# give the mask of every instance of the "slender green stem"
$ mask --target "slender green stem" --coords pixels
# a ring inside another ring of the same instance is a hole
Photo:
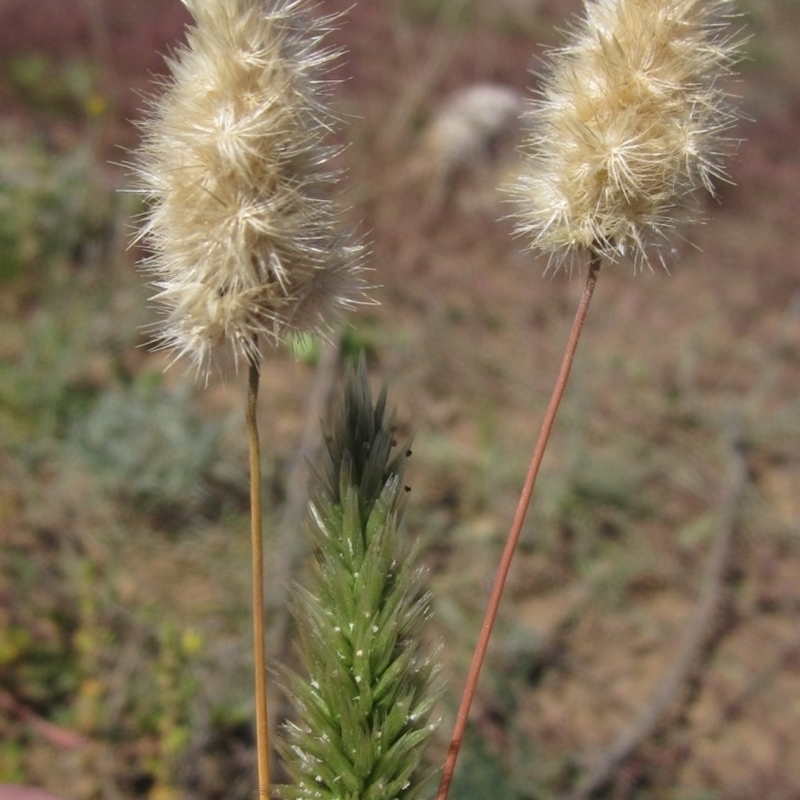
[[[590,258],[587,279],[562,360],[560,371],[554,387],[528,471],[516,512],[499,565],[479,638],[471,665],[445,763],[436,800],[446,800],[463,738],[469,712],[475,693],[478,679],[496,617],[507,576],[530,502],[537,475],[566,385],[580,336],[594,290],[601,263],[600,256],[592,252]]]
[[[267,707],[267,679],[265,647],[263,543],[260,451],[257,421],[257,406],[260,372],[257,360],[254,356],[250,361],[246,418],[249,441],[252,568],[252,606],[254,650],[256,720],[256,737],[259,797],[267,799],[270,795],[269,756],[270,752]]]

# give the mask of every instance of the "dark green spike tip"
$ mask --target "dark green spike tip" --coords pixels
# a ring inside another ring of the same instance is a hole
[[[367,518],[378,496],[393,477],[402,478],[408,445],[399,446],[395,436],[395,412],[386,413],[387,388],[383,386],[374,405],[366,367],[366,361],[362,351],[356,367],[348,366],[345,381],[344,390],[334,411],[332,422],[324,437],[327,450],[327,460],[321,478],[322,487],[332,502],[341,505],[343,485],[358,487],[359,507],[362,519]]]

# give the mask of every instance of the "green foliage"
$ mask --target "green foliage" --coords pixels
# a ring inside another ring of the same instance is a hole
[[[154,780],[154,787],[150,794],[162,797],[180,796],[177,780],[178,766],[183,755],[191,741],[192,725],[191,702],[199,687],[194,663],[203,646],[203,638],[197,631],[189,629],[181,630],[174,622],[162,622],[157,631],[158,657],[155,669],[155,678],[158,690],[158,704],[153,720],[156,729],[157,751],[146,761]]]
[[[0,140],[4,155],[0,163],[0,285],[27,272],[29,289],[44,288],[49,267],[81,258],[83,250],[100,243],[111,220],[111,212],[114,208],[108,188],[102,185],[97,172],[92,169],[92,153],[86,148],[80,148],[66,154],[50,154],[35,139],[19,143],[6,134]]]
[[[35,52],[15,57],[7,66],[6,79],[21,100],[32,109],[47,112],[55,112],[62,116],[77,117],[84,115],[94,116],[103,111],[106,105],[105,99],[97,92],[98,66],[87,59],[78,59],[59,64],[43,52]]]
[[[0,350],[0,426],[3,446],[30,464],[54,452],[53,442],[64,439],[75,420],[85,414],[107,383],[122,372],[123,350],[136,339],[135,325],[141,321],[141,314],[120,314],[128,306],[120,289],[119,272],[105,268],[122,206],[112,200],[111,190],[100,177],[90,148],[82,147],[60,154],[48,152],[35,137],[25,138],[4,129],[0,141],[4,153],[0,165]]]
[[[24,745],[16,741],[4,741],[0,743],[0,781],[11,783],[21,783],[24,779],[24,773],[22,765],[24,752]]]
[[[356,372],[351,371],[330,433],[326,437],[327,459],[315,482],[310,511],[310,528],[316,550],[316,566],[306,588],[296,589],[293,609],[300,635],[300,647],[308,678],[286,671],[287,690],[298,714],[298,723],[288,723],[281,749],[295,785],[280,787],[282,798],[348,798],[354,800],[381,800],[417,798],[424,783],[414,777],[427,740],[435,727],[429,719],[439,693],[435,678],[438,668],[434,658],[424,656],[420,639],[422,625],[429,615],[429,596],[421,591],[421,572],[414,565],[414,551],[402,546],[398,536],[404,493],[402,475],[407,449],[397,447],[391,418],[385,416],[386,390],[373,405],[363,357]]]
[[[360,353],[373,354],[378,350],[379,330],[368,319],[361,319],[358,329],[352,325],[347,325],[342,329],[338,344],[344,360],[356,363]],[[316,366],[320,356],[321,342],[319,338],[305,332],[292,334],[289,340],[290,348],[295,358],[300,362]]]
[[[525,797],[509,777],[497,753],[492,753],[482,739],[471,733],[466,739],[458,770],[455,774],[450,794],[459,800],[484,800],[497,797],[506,800],[521,800]]]
[[[161,605],[142,614],[137,607],[127,607],[116,588],[130,580],[131,564],[95,530],[90,535],[94,558],[79,545],[79,536],[59,531],[58,536],[15,530],[6,543],[0,565],[0,583],[14,601],[0,611],[0,669],[4,690],[22,708],[30,708],[74,736],[86,736],[95,741],[112,740],[137,759],[141,776],[163,792],[174,787],[188,748],[201,737],[194,711],[204,647],[203,637],[197,630],[177,621]],[[35,773],[38,755],[45,743],[31,738],[30,727],[10,716],[3,719],[5,740],[0,745],[0,780],[27,783]],[[108,755],[88,749],[81,762],[86,778],[83,796],[100,796],[97,777],[108,764]],[[59,764],[51,749],[46,758]]]
[[[88,469],[101,479],[95,486],[148,512],[180,512],[181,516],[215,513],[223,501],[234,499],[238,505],[246,484],[245,477],[218,456],[226,428],[224,420],[201,418],[191,402],[189,387],[166,391],[158,374],[143,374],[130,383],[122,357],[135,334],[135,319],[121,319],[110,310],[108,275],[85,268],[73,276],[71,268],[60,275],[56,266],[70,257],[64,250],[72,240],[85,242],[88,232],[77,230],[48,245],[45,236],[41,243],[55,259],[49,263],[41,250],[24,262],[22,274],[7,294],[17,294],[24,279],[23,295],[33,287],[41,307],[22,320],[0,321],[0,428],[3,446],[30,465],[60,458]],[[47,218],[47,208],[31,195],[31,218]],[[41,235],[21,224],[15,232],[39,242]],[[82,195],[92,191],[88,183],[74,196],[80,208]],[[68,221],[56,215],[54,229],[69,227]],[[0,227],[9,223],[3,214]]]
[[[406,0],[398,10],[406,18],[420,24],[439,24],[447,28],[459,29],[472,27],[479,21],[479,5],[473,2],[461,0],[454,2],[441,2],[441,0]]]
[[[291,334],[289,338],[289,345],[295,359],[303,363],[314,365],[318,362],[320,353],[320,342],[309,333],[305,332]]]
[[[22,329],[19,325],[0,328],[4,342],[12,352],[1,357],[2,379],[0,383],[0,424],[4,446],[23,449],[28,458],[39,456],[50,440],[64,437],[73,420],[83,414],[90,405],[97,391],[85,374],[86,357],[91,337],[87,309],[60,308],[60,315],[43,309]],[[13,338],[21,339],[14,348]]]
[[[378,351],[380,343],[381,333],[385,334],[381,329],[375,319],[363,314],[358,326],[348,325],[343,329],[340,346],[345,361],[357,362],[362,352],[368,356],[373,355]]]

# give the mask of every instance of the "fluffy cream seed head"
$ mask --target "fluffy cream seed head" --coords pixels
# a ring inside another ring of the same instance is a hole
[[[728,32],[731,3],[726,0],[587,0],[582,25],[572,32],[569,43],[553,53],[551,70],[540,96],[525,113],[532,131],[526,144],[526,170],[510,191],[517,203],[517,232],[532,238],[532,247],[546,251],[556,267],[570,261],[577,251],[588,248],[613,260],[629,255],[637,266],[646,263],[678,222],[689,195],[701,185],[711,192],[713,180],[725,177],[720,161],[732,144],[723,134],[736,121],[720,82],[737,56],[737,44]]]
[[[187,42],[168,63],[172,72],[142,125],[143,141],[134,167],[139,187],[149,202],[140,236],[152,250],[142,266],[154,276],[155,300],[166,314],[158,333],[159,346],[189,357],[202,377],[213,368],[258,358],[261,344],[276,344],[294,332],[324,333],[337,313],[364,300],[360,247],[338,230],[336,205],[327,195],[336,177],[325,165],[336,151],[324,142],[335,121],[325,104],[330,81],[324,80],[324,69],[338,54],[321,47],[331,19],[314,19],[305,0],[183,0],[197,22],[187,33]]]

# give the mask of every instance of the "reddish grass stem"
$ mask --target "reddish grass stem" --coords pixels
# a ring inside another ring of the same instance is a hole
[[[264,589],[260,451],[256,413],[260,375],[259,364],[252,357],[249,368],[247,411],[246,415],[249,443],[251,527],[252,571],[252,611],[253,621],[256,719],[256,739],[259,797],[266,798],[270,797],[269,749],[269,736],[267,706],[267,676],[265,650]]]
[[[531,460],[516,512],[498,568],[481,631],[470,668],[446,759],[436,800],[446,800],[463,738],[469,712],[475,693],[478,679],[495,621],[510,565],[519,539],[538,473],[561,400],[563,396],[581,333],[587,314],[601,264],[601,257],[592,251],[590,259],[585,287],[575,316],[558,375]]]

